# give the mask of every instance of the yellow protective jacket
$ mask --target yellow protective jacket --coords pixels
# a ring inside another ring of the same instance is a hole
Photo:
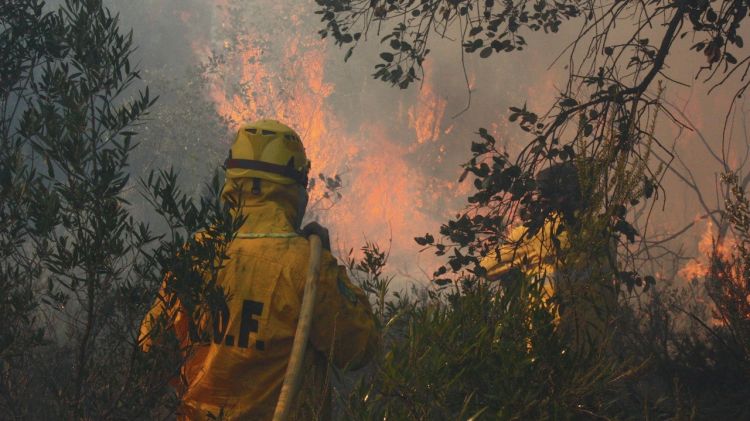
[[[557,301],[556,321],[558,328],[576,344],[583,345],[592,338],[601,338],[605,336],[609,320],[617,304],[617,294],[612,283],[613,277],[607,255],[611,247],[607,240],[593,237],[586,240],[576,237],[577,243],[589,241],[595,244],[571,244],[570,234],[563,229],[557,234],[558,248],[551,239],[552,234],[558,232],[559,217],[552,215],[537,234],[527,237],[527,228],[523,226],[515,227],[509,234],[508,241],[486,256],[480,263],[487,271],[487,278],[495,281],[514,267],[531,277],[544,279],[544,298],[548,299],[556,294]]]
[[[248,218],[238,233],[273,234],[264,238],[237,238],[228,246],[228,259],[219,273],[218,283],[229,297],[225,314],[211,322],[214,327],[213,341],[207,345],[199,345],[185,363],[181,375],[185,389],[179,415],[183,419],[204,420],[209,412],[229,420],[270,420],[277,402],[291,350],[301,305],[308,264],[309,244],[306,238],[292,235],[298,217],[299,197],[292,186],[285,186],[263,181],[261,196],[245,195],[241,210]],[[302,389],[297,401],[301,403],[297,418],[328,418],[329,406],[327,369],[329,361],[339,368],[357,368],[368,361],[378,340],[371,308],[365,294],[350,282],[344,269],[329,252],[324,251],[309,345],[305,357]],[[164,311],[163,298],[158,300],[144,320],[141,330],[144,350],[149,347],[150,321]],[[186,340],[185,316],[178,315],[175,324],[179,339]],[[236,193],[231,187],[225,187],[225,195]]]
[[[561,257],[551,239],[552,234],[556,231],[557,224],[553,218],[546,221],[542,229],[535,235],[529,238],[525,237],[528,230],[525,226],[519,226],[511,230],[506,242],[497,249],[488,254],[480,263],[487,271],[487,277],[492,280],[496,280],[513,268],[521,270],[525,274],[532,277],[551,278],[559,265]],[[559,241],[559,250],[565,251],[568,247],[567,233],[563,231],[557,237]],[[545,293],[549,298],[555,290],[550,278],[544,284]]]

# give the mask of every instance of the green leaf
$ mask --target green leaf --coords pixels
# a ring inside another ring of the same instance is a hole
[[[716,13],[712,8],[708,8],[707,12],[706,13],[706,19],[710,22],[712,23],[716,21],[718,17]]]
[[[575,99],[567,97],[560,101],[560,106],[565,107],[574,107],[578,105],[578,103]]]
[[[429,234],[427,234],[423,237],[415,237],[414,239],[416,243],[422,246],[425,246],[434,242],[434,237]]]

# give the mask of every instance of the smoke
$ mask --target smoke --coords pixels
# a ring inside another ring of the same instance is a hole
[[[204,119],[213,128],[190,146],[197,149],[192,162],[176,156],[162,164],[175,165],[194,180],[208,177],[208,169],[219,165],[231,141],[235,125],[250,118],[279,118],[299,130],[313,162],[313,174],[342,175],[342,199],[329,209],[314,215],[330,227],[340,255],[371,240],[391,248],[391,267],[405,277],[420,282],[426,281],[438,262],[429,252],[420,254],[413,237],[437,232],[441,223],[461,209],[471,188],[471,179],[459,185],[460,165],[469,158],[469,146],[479,126],[488,128],[513,156],[530,138],[507,121],[508,107],[526,104],[533,110],[543,112],[552,105],[567,73],[565,59],[549,67],[579,29],[566,24],[556,36],[529,36],[527,51],[481,59],[476,55],[462,56],[459,42],[436,39],[431,48],[423,81],[407,90],[394,89],[370,77],[379,51],[379,37],[374,29],[345,64],[344,51],[328,40],[318,40],[319,19],[311,2],[192,0],[166,3],[154,0],[111,0],[111,8],[121,14],[124,28],[133,27],[138,58],[152,90],[161,95],[161,102],[175,110],[196,104],[180,103],[181,80],[188,84],[197,67],[208,62],[211,56],[227,59],[207,85],[194,85],[195,96],[226,119],[216,123],[206,111],[181,123],[186,126],[200,126]],[[722,170],[699,137],[721,155],[724,118],[733,90],[728,86],[708,96],[707,86],[692,80],[703,56],[687,51],[689,45],[686,39],[674,47],[669,75],[691,86],[669,83],[664,97],[680,120],[689,121],[695,130],[680,130],[665,114],[657,124],[657,136],[683,160],[675,163],[691,171],[694,188],[671,172],[664,180],[667,199],[654,210],[649,231],[657,235],[673,233],[711,209],[721,207],[717,177]],[[730,122],[725,153],[731,165],[739,169],[746,157],[744,100]],[[696,224],[693,230],[671,242],[668,247],[685,246],[686,253],[693,253],[706,225]],[[190,130],[179,139],[154,139],[145,133],[141,148],[151,151],[166,147],[162,142],[189,142]],[[167,123],[154,118],[151,133],[168,131]]]

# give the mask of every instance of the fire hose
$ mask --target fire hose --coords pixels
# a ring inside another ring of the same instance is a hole
[[[320,272],[320,267],[322,251],[322,243],[320,237],[312,234],[309,238],[310,246],[310,255],[308,269],[301,310],[291,352],[278,402],[274,411],[273,421],[286,421],[289,417],[292,404],[299,389],[301,380],[302,364],[307,346],[313,315],[316,294]]]

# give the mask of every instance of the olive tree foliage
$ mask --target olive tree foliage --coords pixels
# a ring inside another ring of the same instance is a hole
[[[22,74],[24,61],[30,62],[27,66],[41,58],[36,52],[44,48],[44,33],[31,33],[41,8],[17,9],[11,4],[5,2],[0,10],[3,16],[2,49],[2,76],[0,88],[3,108],[2,121],[2,138],[0,177],[1,188],[0,213],[2,217],[0,244],[0,292],[2,299],[0,310],[4,322],[0,332],[0,355],[4,359],[22,353],[28,347],[39,342],[40,337],[28,334],[34,331],[28,327],[33,321],[31,315],[38,304],[33,296],[32,278],[38,277],[41,269],[40,263],[27,253],[23,246],[24,239],[33,227],[26,218],[34,196],[30,190],[38,178],[25,163],[22,153],[23,142],[17,137],[11,137],[12,125],[21,103],[20,94],[13,92],[13,86],[23,85]],[[18,26],[15,37],[6,25],[12,22]],[[19,38],[25,38],[25,43],[15,41]]]
[[[568,78],[551,110],[530,110],[524,105],[511,107],[510,119],[529,135],[529,141],[517,157],[510,157],[498,147],[492,133],[479,129],[480,140],[472,142],[472,159],[465,164],[465,175],[474,174],[477,192],[469,198],[470,208],[440,229],[445,241],[437,241],[430,235],[417,239],[421,245],[434,245],[438,254],[448,254],[452,271],[468,267],[470,271],[482,275],[476,254],[484,256],[504,239],[505,226],[519,217],[534,235],[554,210],[538,204],[534,174],[550,164],[570,161],[579,165],[581,180],[589,184],[587,194],[597,198],[594,224],[602,224],[625,248],[648,248],[633,224],[634,210],[648,215],[661,189],[660,179],[674,158],[672,149],[654,136],[656,115],[665,116],[678,126],[683,124],[662,101],[662,91],[672,82],[668,66],[691,66],[699,79],[717,86],[736,76],[740,83],[735,100],[747,90],[750,58],[740,55],[744,43],[740,29],[749,9],[745,1],[659,0],[640,2],[567,1],[421,0],[317,0],[322,23],[321,36],[334,38],[336,45],[349,47],[347,57],[365,35],[379,35],[383,50],[372,77],[403,89],[422,78],[422,65],[429,56],[431,40],[448,37],[460,43],[463,54],[476,54],[485,59],[511,58],[513,52],[536,47],[526,38],[540,40],[570,25],[578,29],[559,56],[567,59]],[[699,59],[683,63],[670,63],[671,54],[682,38]],[[624,257],[621,262],[635,266],[636,256],[649,255],[648,250]],[[643,284],[643,280],[632,271],[623,271],[628,281]]]
[[[231,137],[226,125],[222,123],[216,113],[214,105],[205,96],[206,88],[204,79],[197,74],[200,69],[189,68],[184,73],[175,68],[166,66],[165,67],[144,69],[142,73],[143,78],[150,88],[159,93],[159,106],[154,108],[140,127],[139,136],[141,144],[148,144],[149,148],[137,148],[132,156],[133,172],[145,176],[155,169],[171,166],[179,170],[183,186],[192,189],[188,193],[199,194],[203,189],[203,182],[206,173],[219,166],[226,157],[226,150]]]
[[[152,419],[169,414],[177,399],[167,383],[178,376],[181,360],[190,353],[167,328],[154,329],[150,353],[141,352],[139,326],[167,272],[171,275],[167,292],[177,297],[186,310],[198,316],[210,310],[210,305],[225,298],[214,282],[230,234],[238,222],[229,217],[229,205],[219,202],[220,183],[215,178],[209,195],[197,202],[179,191],[173,171],[154,173],[141,182],[144,197],[167,222],[168,231],[160,235],[132,217],[124,192],[130,185],[128,167],[138,124],[155,102],[148,90],[130,89],[140,76],[129,58],[133,51],[132,34],[120,32],[118,18],[97,0],[67,0],[51,7],[40,0],[10,0],[0,4],[0,217],[0,315],[0,410],[4,419]],[[173,313],[154,321],[154,326],[169,327]],[[199,242],[195,235],[199,230],[207,233]],[[171,309],[174,300],[163,304]]]

